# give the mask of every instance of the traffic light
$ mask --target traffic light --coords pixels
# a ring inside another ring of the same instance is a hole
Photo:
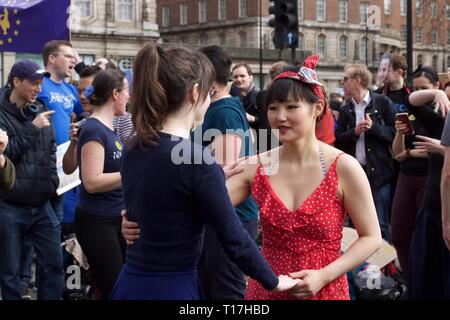
[[[298,48],[298,5],[297,0],[274,0],[269,8],[269,14],[270,14],[275,16],[269,21],[269,26],[274,28],[274,34],[273,41],[276,49],[293,48]]]

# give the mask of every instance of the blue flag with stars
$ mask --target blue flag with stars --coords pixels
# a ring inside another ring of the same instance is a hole
[[[44,45],[49,41],[54,40],[69,40],[69,32],[68,25],[70,0],[0,0],[0,52],[4,51],[30,53],[41,53]]]

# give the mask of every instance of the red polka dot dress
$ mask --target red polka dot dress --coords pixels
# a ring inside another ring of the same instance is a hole
[[[314,270],[321,269],[334,261],[340,256],[340,252],[345,210],[341,201],[337,198],[338,178],[336,171],[336,164],[340,154],[333,162],[321,183],[295,212],[288,210],[272,189],[267,174],[264,174],[264,168],[260,165],[251,187],[251,193],[260,208],[260,220],[263,238],[262,253],[274,272],[278,275],[309,269]],[[346,275],[344,274],[321,289],[312,299],[317,300],[349,300],[349,289]],[[295,299],[288,293],[274,293],[266,290],[257,282],[251,279],[246,294],[246,299],[253,300],[286,300]]]

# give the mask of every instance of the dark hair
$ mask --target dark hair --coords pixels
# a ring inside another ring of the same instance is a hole
[[[229,54],[225,50],[218,46],[207,46],[209,47],[204,47],[199,50],[206,55],[211,62],[214,68],[215,74],[215,81],[219,84],[223,85],[227,85],[230,73],[231,66],[232,64],[232,60]]]
[[[79,74],[80,78],[85,78],[97,75],[99,72],[103,71],[103,69],[95,65],[84,68]]]
[[[343,96],[340,94],[336,92],[333,92],[329,94],[329,99],[330,101],[343,99]]]
[[[67,46],[73,48],[72,44],[68,41],[64,40],[53,40],[51,41],[46,43],[44,46],[42,55],[43,55],[44,66],[47,66],[48,62],[49,56],[57,53],[61,46]]]
[[[418,78],[423,77],[427,78],[430,82],[430,83],[435,84],[439,82],[439,78],[437,73],[433,68],[426,66],[419,65],[417,69],[413,72],[412,79],[412,80]]]
[[[234,73],[234,69],[235,70],[239,68],[244,67],[246,69],[249,76],[253,75],[253,74],[252,70],[248,64],[244,62],[245,63],[239,63],[234,66],[232,70]]]
[[[114,89],[120,91],[124,88],[124,84],[125,74],[121,71],[117,69],[110,69],[106,70],[103,70],[96,75],[94,79],[92,84],[94,91],[89,98],[90,104],[94,106],[100,106],[106,103],[110,98],[112,94]]]
[[[180,47],[164,49],[159,45],[154,43],[149,43],[138,52],[133,67],[133,89],[131,110],[137,141],[141,147],[145,144],[154,144],[157,137],[157,131],[162,128],[162,123],[169,114],[176,112],[181,108],[188,93],[196,83],[199,87],[199,101],[207,98],[214,76],[214,70],[212,64],[202,52]]]
[[[343,104],[342,102],[336,99],[331,99],[329,103],[330,105],[331,110],[337,111],[341,111],[340,110]]]
[[[281,103],[287,101],[291,97],[295,100],[302,100],[302,99],[311,104],[317,103],[321,100],[320,97],[316,96],[309,86],[309,85],[298,80],[287,78],[282,78],[273,82],[267,91],[265,102],[265,112],[267,112],[267,108],[269,104],[276,101]],[[324,95],[324,103],[322,112],[317,119],[317,122],[320,121],[325,113],[328,106],[328,102],[327,95],[324,88],[322,87],[322,91]],[[283,71],[289,71],[298,72],[300,69],[300,67],[294,66],[289,66],[285,68],[284,67]]]
[[[397,54],[393,54],[392,56],[391,54],[390,65],[394,71],[395,70],[401,69],[403,72],[403,76],[406,75],[407,66],[407,62],[403,55]]]

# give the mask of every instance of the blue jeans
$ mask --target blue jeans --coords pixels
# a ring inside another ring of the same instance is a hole
[[[60,225],[52,208],[49,202],[41,207],[32,209],[19,207],[0,201],[0,286],[2,293],[2,299],[9,300],[20,299],[20,283],[19,279],[21,256],[26,237],[31,240],[36,253],[39,265],[42,267],[42,275],[39,280],[38,293],[38,299],[57,300],[61,298],[62,291],[64,283],[64,272],[62,268],[62,257],[60,243]]]
[[[33,243],[29,238],[25,238],[24,244],[22,248],[21,260],[20,265],[20,281],[21,289],[23,290],[31,287],[32,271],[32,263],[34,250],[33,249]]]
[[[54,211],[59,222],[60,223],[62,222],[64,213],[63,207],[64,205],[65,194],[63,194],[59,196],[55,195],[50,201],[50,203]]]
[[[382,234],[382,238],[388,242],[390,242],[390,221],[391,199],[391,185],[389,184],[379,187],[377,187],[370,183],[374,202]]]

